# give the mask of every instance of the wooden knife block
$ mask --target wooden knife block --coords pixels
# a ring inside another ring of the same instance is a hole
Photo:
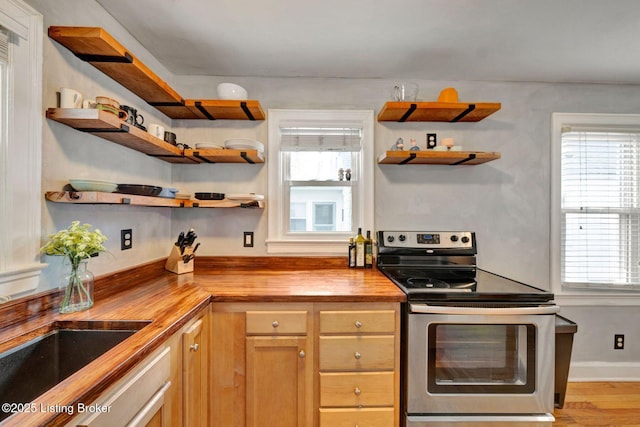
[[[183,255],[181,254],[178,246],[173,245],[171,252],[165,264],[165,269],[172,272],[176,274],[181,274],[186,273],[193,272],[194,268],[194,259],[189,260],[186,264],[183,260],[183,256],[193,254],[193,247],[189,246],[185,247]]]

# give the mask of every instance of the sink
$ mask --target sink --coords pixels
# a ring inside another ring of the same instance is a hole
[[[0,354],[0,402],[21,403],[28,403],[79,370],[151,322],[149,321],[57,321],[47,326],[41,335],[6,351]],[[0,422],[12,414],[1,411]]]

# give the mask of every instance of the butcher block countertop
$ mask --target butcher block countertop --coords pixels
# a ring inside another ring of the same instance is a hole
[[[211,302],[402,302],[406,300],[405,294],[376,269],[348,269],[344,258],[234,257],[198,257],[195,261],[195,272],[178,275],[164,270],[164,259],[131,269],[96,278],[94,306],[86,311],[62,315],[57,312],[60,296],[59,291],[52,291],[0,305],[0,353],[8,349],[41,335],[57,321],[81,322],[86,321],[145,320],[151,323],[35,400],[36,407],[56,405],[67,406],[79,403],[89,404],[133,367],[156,349],[188,322],[208,307]],[[36,412],[32,413],[18,413],[3,422],[1,426],[64,425],[71,417],[65,413]]]

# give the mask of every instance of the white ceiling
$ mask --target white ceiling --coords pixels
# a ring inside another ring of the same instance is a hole
[[[96,0],[175,75],[368,78],[503,81],[619,83],[640,84],[640,0],[264,0]]]

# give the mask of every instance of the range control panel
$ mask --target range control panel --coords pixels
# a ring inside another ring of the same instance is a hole
[[[451,249],[470,249],[474,247],[475,241],[473,232],[463,231],[430,232],[418,231],[380,231],[378,244],[385,247],[394,248]]]

